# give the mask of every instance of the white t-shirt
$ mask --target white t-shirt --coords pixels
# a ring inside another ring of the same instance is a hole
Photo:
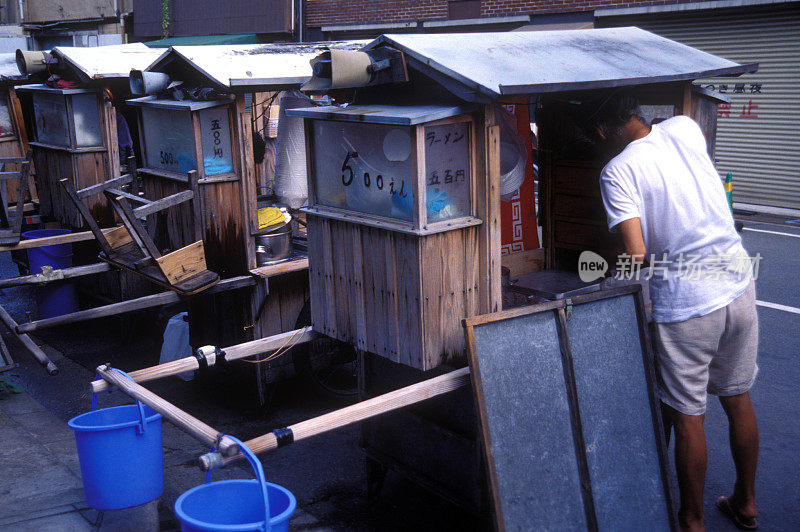
[[[688,116],[676,116],[653,126],[649,134],[631,143],[602,170],[601,189],[609,227],[613,232],[621,221],[640,217],[647,257],[651,262],[650,296],[653,303],[653,319],[657,322],[676,322],[707,314],[725,306],[742,294],[749,284],[751,263],[742,245],[729,208],[722,183],[706,151],[706,141],[698,125]]]

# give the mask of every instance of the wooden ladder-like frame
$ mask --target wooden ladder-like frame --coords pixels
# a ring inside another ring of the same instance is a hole
[[[9,164],[20,164],[20,170],[15,172],[0,171],[0,181],[18,179],[17,201],[12,221],[7,198],[6,183],[0,183],[0,245],[17,245],[21,238],[21,231],[24,218],[25,196],[28,186],[30,167],[30,161],[28,157],[16,157],[14,158],[0,158],[0,165]]]
[[[119,187],[137,183],[135,165],[129,160],[129,173],[113,179],[76,191],[67,178],[59,181],[83,217],[101,248],[100,259],[113,265],[130,271],[182,295],[196,294],[216,284],[220,275],[207,269],[199,213],[195,203],[198,193],[196,170],[188,173],[190,189],[154,201],[123,191]],[[139,219],[190,200],[195,214],[194,226],[196,242],[163,256]],[[110,231],[103,232],[83,202],[84,198],[102,192],[123,224]],[[131,202],[141,203],[140,207],[132,208]]]

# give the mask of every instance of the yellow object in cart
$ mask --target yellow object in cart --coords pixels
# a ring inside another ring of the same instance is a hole
[[[258,209],[258,229],[263,230],[272,226],[276,226],[281,224],[288,223],[291,219],[291,215],[288,213],[276,207],[266,207]]]

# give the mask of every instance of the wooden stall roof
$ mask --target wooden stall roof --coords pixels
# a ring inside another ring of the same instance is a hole
[[[382,35],[366,47],[371,48],[386,45],[402,50],[409,60],[409,66],[442,82],[445,86],[459,84],[460,92],[473,101],[485,101],[486,97],[497,99],[505,96],[615,87],[620,86],[688,80],[717,76],[734,76],[757,70],[757,63],[742,65],[679,43],[635,27],[556,31],[444,34],[408,34]]]
[[[351,105],[346,107],[329,106],[293,109],[286,112],[289,116],[368,123],[403,125],[409,126],[455,116],[477,110],[476,106],[442,106],[436,105],[414,106],[360,105]]]
[[[61,59],[79,75],[83,81],[110,79],[127,79],[132,69],[143,70],[159,57],[162,51],[152,49],[141,43],[128,44],[93,47],[57,47],[53,49],[52,54]]]
[[[174,61],[183,62],[203,76],[219,88],[229,91],[237,89],[248,92],[267,90],[297,88],[312,76],[310,60],[328,49],[339,49],[358,50],[370,41],[329,41],[331,42],[241,45],[197,46],[173,46],[144,70],[156,72],[169,72],[168,65]]]
[[[7,82],[24,81],[28,77],[21,74],[17,66],[15,53],[2,53],[0,56],[0,82]]]

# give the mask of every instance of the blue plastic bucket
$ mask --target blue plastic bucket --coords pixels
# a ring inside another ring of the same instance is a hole
[[[76,291],[72,283],[59,282],[40,286],[37,290],[37,303],[40,318],[49,318],[75,312],[78,308]],[[72,267],[72,244],[66,243],[27,249],[30,274],[34,275],[38,274],[42,266],[50,266],[54,269],[60,269]],[[71,234],[69,229],[41,229],[24,232],[22,236],[26,239],[33,239]]]
[[[241,442],[235,438],[228,436],[239,444],[240,449],[253,468],[257,480],[227,480],[210,482],[210,473],[207,477],[207,483],[184,492],[177,500],[174,507],[175,514],[181,522],[181,531],[186,532],[237,532],[260,531],[283,532],[288,531],[288,523],[296,508],[296,500],[293,494],[284,487],[265,481],[261,464],[252,452]],[[265,520],[265,515],[270,515],[269,522]]]
[[[142,505],[159,497],[163,490],[163,464],[161,415],[140,403],[90,411],[73,418],[67,423],[75,435],[85,496],[88,505],[98,510],[115,510]]]

